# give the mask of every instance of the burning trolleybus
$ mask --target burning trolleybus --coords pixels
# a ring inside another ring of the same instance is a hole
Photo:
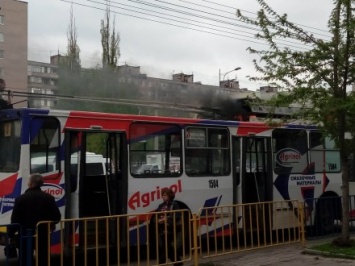
[[[141,213],[148,213],[155,210],[161,201],[160,192],[163,187],[172,188],[176,194],[176,200],[182,209],[188,209],[190,213],[197,213],[200,208],[235,204],[295,199],[302,201],[309,199],[341,195],[341,167],[339,153],[334,147],[333,143],[314,128],[297,125],[287,125],[271,129],[265,123],[174,118],[101,113],[78,111],[68,111],[33,109],[25,109],[0,110],[0,224],[9,224],[15,198],[26,190],[30,173],[40,172],[45,177],[45,183],[42,189],[54,196],[64,218],[76,218]],[[94,153],[105,160],[106,171],[96,171],[99,167],[89,167]],[[309,218],[317,216],[316,206],[310,206]],[[54,245],[59,236],[59,230],[53,233]],[[277,209],[268,212],[271,220],[279,216],[272,215]],[[224,225],[215,221],[211,228]],[[241,228],[244,224],[240,222],[237,226]]]

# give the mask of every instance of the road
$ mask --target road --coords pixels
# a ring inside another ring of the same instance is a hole
[[[200,259],[200,264],[207,263],[212,266],[241,266],[239,265],[248,266],[301,266],[299,265],[308,266],[316,266],[314,265],[329,266],[339,265],[348,266],[355,265],[355,258],[354,260],[339,258],[329,258],[315,254],[310,255],[303,253],[308,250],[301,247],[301,243],[296,243],[294,244],[290,244],[272,247],[251,251],[245,251],[238,253],[205,259]],[[0,251],[0,266],[12,266],[16,265],[16,261],[6,262],[2,249]],[[310,241],[306,243],[308,247],[317,243],[316,241]],[[183,264],[188,266],[193,265],[194,262],[190,261]],[[145,265],[143,262],[139,265]],[[328,240],[323,240],[324,242]]]
[[[255,251],[242,252],[238,254],[230,255],[226,258],[217,258],[213,260],[215,266],[241,266],[239,265],[248,266],[270,266],[274,265],[281,266],[313,266],[318,265],[327,266],[342,265],[346,266],[355,265],[355,260],[346,259],[338,258],[329,258],[315,254],[310,255],[308,254],[303,254],[305,250],[301,245],[297,243],[298,244],[290,244],[282,246],[266,248]]]

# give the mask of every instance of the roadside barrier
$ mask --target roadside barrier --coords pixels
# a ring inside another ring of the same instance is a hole
[[[303,214],[302,205],[297,201],[280,201],[276,202],[266,202],[213,207],[200,209],[200,216],[198,229],[199,233],[200,243],[205,243],[206,247],[202,249],[200,255],[204,258],[223,255],[249,250],[258,249],[273,246],[304,241],[303,236],[304,231],[303,226]],[[202,241],[204,237],[207,241]]]
[[[193,214],[188,210],[176,210],[172,211],[98,217],[89,217],[77,219],[68,219],[62,220],[54,226],[52,222],[39,222],[34,236],[35,258],[43,258],[43,254],[50,253],[51,257],[47,257],[46,266],[70,265],[75,266],[98,265],[180,265],[188,263],[196,265],[203,259],[272,246],[298,242],[304,245],[303,213],[304,215],[303,205],[296,201],[281,201],[231,205],[205,208],[201,208],[197,214]],[[49,242],[44,248],[40,246],[44,239]],[[39,265],[39,260],[35,259],[34,266]]]

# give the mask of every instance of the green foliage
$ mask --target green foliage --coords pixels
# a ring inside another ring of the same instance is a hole
[[[70,23],[68,27],[67,35],[68,41],[67,50],[67,54],[65,58],[64,63],[68,65],[72,71],[76,71],[80,70],[81,66],[80,59],[80,49],[77,43],[77,38],[78,36],[75,24],[75,22],[73,14],[73,8],[71,5],[70,19]]]
[[[338,1],[330,17],[329,24],[332,38],[328,40],[317,38],[294,23],[288,21],[286,14],[279,16],[264,0],[257,0],[262,8],[258,13],[258,17],[254,20],[244,16],[238,11],[236,16],[243,21],[259,27],[261,31],[254,37],[266,41],[269,45],[269,49],[263,50],[247,49],[253,54],[258,56],[259,60],[254,59],[254,65],[261,76],[252,77],[252,80],[266,82],[276,85],[280,91],[286,91],[286,94],[281,94],[271,102],[275,106],[287,106],[292,103],[304,107],[299,115],[311,122],[325,128],[333,138],[339,141],[339,134],[333,130],[338,127],[341,118],[353,116],[353,97],[346,94],[347,87],[354,82],[355,65],[351,64],[351,60],[355,54],[355,40],[353,36],[353,30],[355,26],[355,20],[353,16],[350,1]],[[292,41],[308,47],[306,51],[295,50],[292,46],[283,46],[279,43],[284,40]],[[345,125],[346,130],[355,132],[355,127],[350,121],[346,120]]]
[[[337,243],[329,242],[313,246],[308,249],[313,250],[314,250],[322,252],[325,255],[337,257],[335,256],[345,256],[354,257],[355,255],[355,241],[351,240],[350,242],[345,245],[338,245]]]
[[[105,156],[106,156],[106,135],[105,133],[101,134],[95,133],[97,134],[88,134],[87,137],[87,151],[89,152],[93,152],[97,154],[101,154]]]
[[[354,83],[355,73],[355,65],[352,61],[355,57],[355,40],[354,36],[355,22],[354,9],[350,0],[334,0],[334,8],[330,16],[328,25],[330,37],[323,36],[318,38],[308,31],[289,21],[286,14],[282,15],[277,14],[264,0],[257,0],[261,7],[255,20],[242,15],[239,9],[236,16],[243,21],[259,28],[260,30],[255,37],[268,43],[269,48],[265,50],[248,49],[250,53],[259,58],[253,61],[256,69],[261,75],[252,78],[252,80],[266,82],[278,87],[280,91],[284,91],[287,93],[281,93],[271,101],[266,104],[273,106],[288,106],[295,103],[302,108],[297,116],[318,126],[335,141],[340,150],[343,170],[342,181],[342,198],[347,199],[349,194],[348,169],[347,161],[350,155],[355,149],[355,141],[351,138],[347,138],[346,134],[355,135],[355,123],[353,118],[355,114],[354,93],[347,93],[348,87]],[[349,239],[349,229],[347,223],[343,223],[342,235],[345,239]],[[348,209],[347,202],[343,202],[343,220],[347,221]]]
[[[269,45],[269,49],[263,50],[247,49],[253,54],[258,56],[259,60],[254,59],[254,65],[261,76],[252,77],[252,80],[268,82],[277,86],[280,90],[288,93],[280,94],[267,104],[275,106],[288,106],[292,104],[298,104],[303,109],[296,115],[321,127],[337,142],[339,147],[344,147],[343,154],[347,157],[350,152],[354,150],[354,146],[349,146],[352,142],[344,138],[345,132],[355,133],[355,125],[352,118],[355,114],[354,101],[354,95],[346,93],[348,86],[354,83],[355,65],[351,62],[355,55],[355,39],[353,35],[355,23],[351,1],[336,1],[335,7],[329,19],[329,31],[332,35],[332,39],[326,40],[315,37],[310,33],[293,23],[288,21],[287,14],[280,16],[263,0],[257,0],[262,8],[258,13],[258,17],[254,20],[242,15],[238,9],[237,16],[243,21],[259,27],[261,31],[254,37],[266,41]],[[291,40],[310,48],[305,51],[301,51],[279,44],[281,40]]]
[[[101,42],[103,51],[102,54],[102,64],[103,68],[104,68],[108,67],[113,69],[117,68],[118,62],[118,60],[120,56],[120,51],[119,46],[120,38],[118,33],[116,33],[115,26],[115,18],[114,18],[112,26],[112,32],[111,34],[110,15],[110,6],[108,5],[107,4],[105,20],[101,20],[101,27],[100,31],[101,35]]]

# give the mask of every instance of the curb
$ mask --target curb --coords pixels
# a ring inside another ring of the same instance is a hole
[[[307,255],[317,255],[327,257],[337,258],[350,259],[355,260],[355,256],[348,255],[344,254],[334,253],[322,251],[314,250],[310,249],[306,249],[300,253]]]

